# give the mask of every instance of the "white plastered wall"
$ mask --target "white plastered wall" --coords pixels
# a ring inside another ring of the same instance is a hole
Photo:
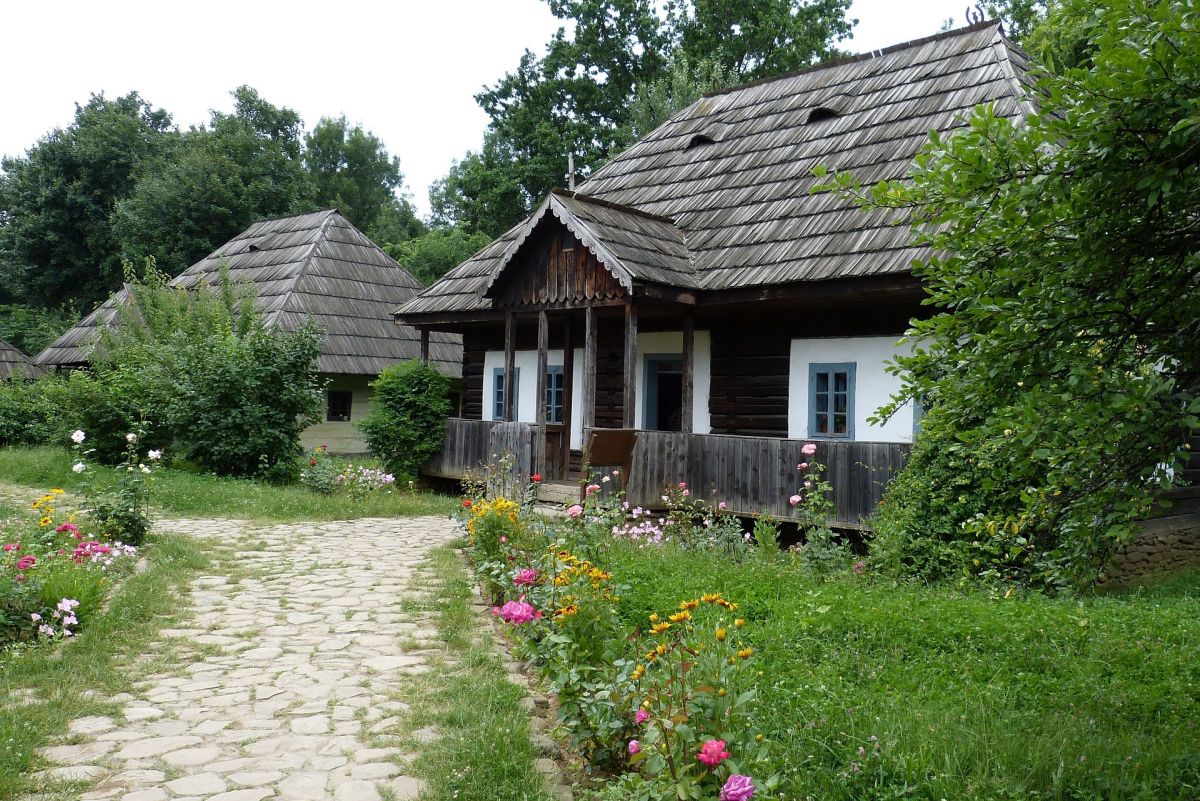
[[[711,424],[709,410],[709,401],[711,381],[711,339],[709,331],[696,330],[694,336],[693,395],[692,421],[694,433],[702,434],[711,433]],[[637,366],[635,377],[636,398],[635,427],[641,430],[645,425],[646,378],[645,365],[646,355],[673,354],[682,354],[683,332],[652,332],[638,334]]]
[[[537,370],[538,354],[536,350],[518,350],[515,354],[515,365],[518,371],[517,422],[536,422],[537,406]],[[582,449],[582,403],[583,348],[575,348],[574,353],[574,373],[572,383],[571,448]],[[493,420],[495,371],[504,368],[505,356],[504,351],[487,351],[485,355],[483,387],[482,419]],[[547,351],[547,366],[564,366],[563,349]]]
[[[810,363],[855,363],[854,423],[853,437],[855,441],[911,442],[913,438],[913,415],[911,402],[901,408],[882,425],[871,425],[866,421],[901,388],[900,378],[887,372],[884,365],[900,352],[909,353],[910,345],[898,345],[899,336],[853,337],[810,339],[795,339],[791,340],[789,382],[789,438],[809,439],[809,383]]]

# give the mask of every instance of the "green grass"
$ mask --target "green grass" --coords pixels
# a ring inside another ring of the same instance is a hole
[[[852,577],[823,581],[780,563],[735,565],[713,555],[615,546],[610,567],[626,589],[621,612],[639,626],[650,612],[670,610],[682,599],[718,590],[737,603],[748,622],[742,634],[754,646],[761,724],[786,761],[786,798],[855,799],[1064,799],[1093,801],[1125,799],[1197,799],[1200,793],[1200,570],[1158,586],[1068,602],[1039,596],[1010,598]],[[860,759],[858,747],[872,751],[872,735],[881,743],[879,758]]]
[[[423,515],[448,515],[456,506],[455,499],[431,493],[401,490],[377,491],[358,502],[342,494],[324,496],[298,485],[278,486],[250,480],[214,477],[175,469],[156,470],[152,490],[152,504],[164,513],[184,517],[217,517],[246,519],[256,522],[274,522],[336,520],[369,517],[405,517]],[[29,486],[43,491],[51,485],[71,490],[79,486],[79,477],[71,472],[71,456],[65,449],[43,448],[0,448],[0,481]],[[114,474],[109,468],[97,467],[102,476]]]
[[[428,793],[423,797],[461,801],[548,801],[541,777],[533,767],[537,754],[529,739],[529,716],[519,705],[525,691],[508,681],[492,641],[475,637],[482,624],[469,607],[472,595],[465,570],[455,550],[443,547],[432,552],[430,574],[436,576],[432,602],[439,634],[455,664],[412,679],[416,692],[407,691],[400,697],[414,704],[404,723],[409,730],[434,725],[442,736],[421,748],[414,766],[417,774],[428,783]]]
[[[210,561],[201,545],[184,537],[164,536],[154,538],[148,552],[149,569],[131,576],[119,587],[107,608],[91,621],[79,637],[52,647],[14,646],[0,652],[0,736],[0,799],[11,801],[31,791],[29,772],[41,767],[36,751],[51,738],[63,733],[71,719],[94,714],[116,714],[119,706],[105,700],[117,693],[129,691],[134,679],[178,663],[168,648],[150,648],[159,629],[170,625],[183,607],[190,578]],[[63,795],[42,795],[46,798],[77,798],[78,787],[65,786],[56,789]],[[19,701],[28,693],[36,700],[25,705]]]

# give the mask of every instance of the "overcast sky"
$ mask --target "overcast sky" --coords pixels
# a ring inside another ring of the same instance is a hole
[[[309,129],[320,117],[343,115],[375,133],[400,160],[409,190],[422,214],[427,211],[427,186],[468,150],[478,147],[487,119],[472,98],[479,89],[514,67],[525,48],[540,54],[558,24],[542,0],[334,1],[209,0],[203,3],[59,0],[28,0],[0,5],[0,75],[0,155],[20,155],[51,129],[71,123],[75,104],[98,92],[113,98],[135,90],[147,101],[170,112],[181,127],[207,121],[209,109],[231,109],[230,91],[243,83],[256,88],[268,101],[298,110]],[[961,26],[967,0],[855,0],[850,15],[860,21],[845,49],[863,52],[935,33],[948,16]]]

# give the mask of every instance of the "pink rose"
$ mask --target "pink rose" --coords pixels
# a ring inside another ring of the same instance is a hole
[[[78,527],[73,524],[68,522],[62,524],[54,530],[58,533],[70,532],[73,533],[78,532]]]
[[[801,495],[796,494],[789,497],[789,504],[793,507],[797,506],[802,500]]]
[[[568,516],[572,518],[578,518],[583,512],[583,508],[580,504],[575,504],[568,508],[567,511]]]
[[[687,488],[687,483],[682,481],[678,483],[678,489],[682,490],[686,490]]]
[[[532,568],[525,568],[518,572],[514,580],[515,586],[531,586],[536,583],[539,575],[537,570]]]
[[[697,756],[698,760],[711,768],[716,766],[722,761],[730,757],[729,752],[725,750],[726,742],[722,740],[710,739],[702,745]]]
[[[816,453],[817,447],[814,443],[806,443],[801,449],[801,453],[806,456],[810,456]]]
[[[590,496],[600,491],[601,487],[597,484],[589,484],[586,488],[586,495]]]
[[[756,789],[750,777],[738,774],[731,774],[719,794],[719,801],[750,801]]]
[[[21,571],[26,570],[34,566],[37,560],[35,556],[31,555],[26,555],[17,561],[15,565],[16,569]]]
[[[639,741],[635,739],[636,740],[630,740],[628,744],[628,752],[631,756],[636,754],[641,751],[641,747]]]
[[[523,595],[516,601],[509,601],[499,608],[499,616],[507,622],[516,625],[522,625],[541,617],[532,606],[524,601],[525,596]]]
[[[18,543],[11,543],[3,545],[3,552],[11,552],[15,550],[19,550],[22,546]]]
[[[719,511],[724,511],[728,510],[728,504],[724,501],[719,502],[717,507]]]
[[[649,718],[649,714],[644,708],[639,708],[635,716],[636,723],[640,725],[646,722]]]
[[[502,535],[499,541],[502,543],[506,543],[508,542],[508,538],[506,536]]]
[[[807,462],[802,462],[798,464],[797,465],[797,470],[806,470],[809,466]]]

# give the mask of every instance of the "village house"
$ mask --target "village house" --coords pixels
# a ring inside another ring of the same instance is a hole
[[[502,448],[513,451],[519,465],[551,482],[576,479],[590,430],[637,429],[627,488],[631,502],[653,504],[664,485],[681,480],[741,511],[789,515],[802,443],[815,440],[833,482],[840,524],[853,527],[875,508],[888,477],[902,465],[921,413],[909,405],[884,422],[872,415],[900,386],[886,368],[911,317],[929,313],[911,263],[926,254],[911,244],[908,226],[828,192],[813,192],[815,166],[851,171],[865,183],[905,176],[930,131],[951,132],[978,104],[991,103],[1002,117],[1025,114],[1027,58],[1006,39],[998,22],[985,23],[707,95],[615,157],[575,190],[554,191],[522,222],[397,310],[397,320],[422,331],[462,335],[464,392],[461,418],[451,419],[444,452],[429,472],[456,477]]]
[[[449,377],[459,378],[461,367],[461,345],[457,335],[439,334],[423,337],[410,327],[394,325],[391,315],[396,306],[414,297],[423,286],[334,208],[257,222],[172,280],[171,286],[186,287],[216,283],[221,267],[227,266],[232,280],[250,285],[255,293],[254,304],[270,328],[287,331],[313,322],[323,335],[316,368],[326,387],[321,421],[302,432],[302,443],[307,449],[325,443],[333,453],[364,453],[368,449],[356,425],[368,412],[371,391],[368,385],[384,368],[422,356]],[[64,370],[87,366],[98,337],[98,327],[112,323],[119,305],[129,300],[129,291],[123,288],[33,359],[34,366]]]
[[[35,377],[40,371],[30,364],[25,354],[9,343],[0,338],[0,380],[21,380]]]

